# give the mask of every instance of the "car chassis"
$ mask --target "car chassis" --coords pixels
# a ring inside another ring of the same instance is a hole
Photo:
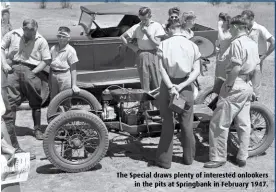
[[[152,136],[160,134],[162,126],[162,120],[158,110],[146,110],[144,107],[144,102],[153,101],[158,97],[158,89],[149,93],[139,89],[130,89],[122,88],[110,89],[117,86],[111,86],[103,91],[101,101],[101,108],[94,103],[89,104],[95,108],[91,110],[81,110],[73,107],[67,112],[57,112],[49,116],[49,124],[46,130],[43,145],[44,150],[47,157],[54,165],[62,170],[69,172],[77,172],[89,170],[97,164],[106,154],[109,145],[108,132],[113,132],[127,136],[131,139],[135,139]],[[270,146],[274,138],[274,121],[270,113],[266,111],[259,111],[267,123],[265,133],[261,142],[253,145],[249,152],[250,156],[261,154]],[[194,119],[193,126],[194,130],[203,133],[208,133],[209,123],[213,112],[204,104],[194,105]],[[79,97],[71,93],[61,99],[60,96],[70,92],[72,90],[68,90],[61,93],[51,101],[49,108],[52,102],[54,106],[61,106],[65,98],[69,99],[68,95],[75,97]],[[229,140],[232,148],[237,152],[238,146],[238,141],[235,135],[236,131],[233,125],[230,129],[230,135]],[[89,124],[86,128],[76,128],[78,124],[74,124],[73,128],[62,129],[63,126],[74,121],[78,121],[85,122]],[[58,139],[63,145],[61,152],[55,151],[55,143]],[[73,158],[72,151],[82,150],[82,158]],[[252,126],[252,133],[264,129],[264,127]],[[82,99],[88,101],[93,95],[88,92]],[[175,117],[175,130],[179,131],[179,124]],[[92,136],[87,135],[92,128],[94,131]],[[80,95],[86,91],[82,90]],[[68,151],[66,155],[63,151]],[[128,107],[131,102],[132,106]],[[94,139],[97,135],[98,139]]]

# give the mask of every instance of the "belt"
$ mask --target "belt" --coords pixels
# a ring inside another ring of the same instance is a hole
[[[157,50],[156,49],[148,50],[143,50],[139,49],[140,54],[142,52],[157,52]]]
[[[189,78],[189,75],[185,76],[187,77],[179,78],[177,78],[169,77],[172,83],[176,83],[177,84],[181,83],[185,81]]]
[[[32,64],[31,64],[18,61],[12,61],[12,65],[21,65],[26,66],[30,68],[34,68],[37,66]]]
[[[65,70],[56,70],[51,68],[51,71],[57,73],[65,73],[70,70],[69,69],[69,68]]]

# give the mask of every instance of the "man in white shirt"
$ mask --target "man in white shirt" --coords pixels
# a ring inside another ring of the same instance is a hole
[[[260,65],[257,65],[256,69],[253,75],[252,82],[254,84],[254,88],[256,95],[257,99],[260,95],[260,91],[262,74],[261,75],[262,70],[262,66],[265,59],[274,51],[275,47],[275,39],[271,33],[263,26],[255,22],[254,17],[255,16],[252,10],[245,10],[241,14],[248,24],[248,36],[254,41],[258,44],[258,50],[260,58]],[[269,42],[269,48],[267,45]]]
[[[186,102],[184,109],[182,114],[178,114],[181,131],[181,139],[180,139],[183,149],[183,163],[187,165],[192,164],[195,156],[195,139],[193,133],[193,106],[194,102],[193,91],[193,83],[200,74],[200,59],[201,55],[196,44],[186,38],[181,31],[181,24],[179,20],[171,20],[169,23],[169,30],[171,37],[161,42],[158,49],[159,64],[162,80],[160,88],[159,103],[160,101],[160,114],[163,119],[161,136],[156,155],[156,161],[154,164],[163,168],[169,169],[171,167],[173,147],[174,124],[173,113],[169,106],[170,99],[173,97],[182,97]]]
[[[122,42],[131,49],[138,54],[137,63],[138,67],[138,71],[141,83],[142,89],[149,91],[158,88],[160,84],[160,76],[158,66],[158,58],[156,52],[158,46],[160,42],[160,38],[166,34],[161,24],[151,20],[151,12],[150,8],[146,7],[142,7],[139,11],[139,17],[141,22],[133,26],[128,30],[121,36]],[[131,43],[130,39],[137,39],[138,46]]]

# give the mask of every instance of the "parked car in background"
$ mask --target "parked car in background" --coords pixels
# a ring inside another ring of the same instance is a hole
[[[140,83],[135,61],[136,55],[133,51],[122,44],[120,37],[124,32],[134,25],[140,22],[138,15],[139,6],[120,3],[115,4],[108,3],[89,6],[81,6],[80,9],[81,13],[78,24],[77,26],[70,26],[71,32],[71,39],[70,43],[76,50],[79,60],[77,67],[77,83],[80,88],[88,90],[97,96],[97,89],[103,89],[108,86],[113,85],[122,85],[126,87],[139,87]],[[196,24],[193,29],[195,36],[194,41],[199,47],[202,55],[207,58],[213,56],[215,52],[215,42],[217,38],[217,31],[211,28]],[[40,33],[45,37],[48,42],[50,47],[57,43],[56,32],[58,27],[40,31]],[[46,98],[48,98],[45,90],[43,97],[45,101],[45,105],[47,105]]]

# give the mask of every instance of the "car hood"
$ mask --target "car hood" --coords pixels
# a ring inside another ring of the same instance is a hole
[[[39,33],[48,41],[57,41],[57,32],[59,27],[58,26],[54,26],[52,27],[47,27],[49,28],[43,27],[45,28],[41,27],[39,29]],[[83,33],[83,28],[81,26],[77,25],[75,26],[71,26],[69,27],[71,31],[71,40],[87,40],[87,38],[84,32],[84,35],[81,35],[82,31]]]

